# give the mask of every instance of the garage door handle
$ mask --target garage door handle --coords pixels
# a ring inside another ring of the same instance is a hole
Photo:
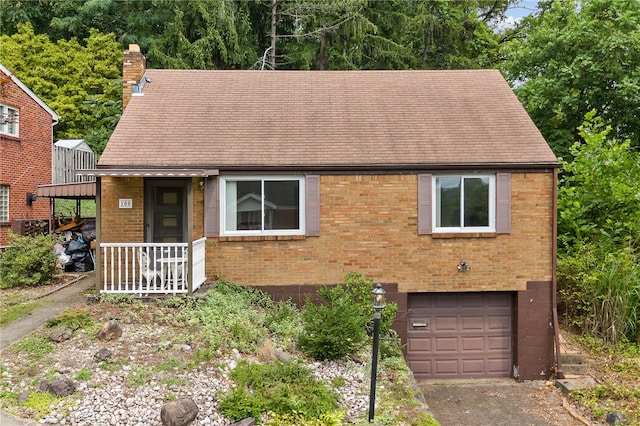
[[[414,327],[428,327],[428,324],[425,322],[413,322],[412,325]]]

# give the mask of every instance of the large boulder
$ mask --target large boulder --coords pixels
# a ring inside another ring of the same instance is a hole
[[[161,421],[164,426],[184,426],[188,425],[194,421],[199,411],[198,407],[191,398],[184,398],[166,403],[161,409]]]

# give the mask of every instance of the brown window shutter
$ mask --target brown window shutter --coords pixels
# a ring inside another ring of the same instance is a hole
[[[432,210],[431,206],[432,200],[432,174],[418,174],[418,235],[425,235],[432,234]]]
[[[305,236],[320,236],[320,231],[320,175],[307,175],[305,178]]]
[[[511,232],[510,208],[511,194],[511,173],[498,173],[496,176],[496,232],[500,234],[507,234]]]
[[[217,176],[210,176],[206,178],[205,184],[204,205],[205,237],[218,237],[220,234],[219,223],[220,225],[219,210],[219,199],[218,192],[219,182]]]

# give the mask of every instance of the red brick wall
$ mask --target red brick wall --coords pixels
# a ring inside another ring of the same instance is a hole
[[[23,219],[49,219],[50,215],[49,199],[44,198],[38,199],[30,206],[26,206],[26,195],[28,191],[36,195],[38,185],[50,184],[52,176],[51,162],[52,158],[52,116],[9,78],[4,73],[0,72],[2,83],[0,91],[0,103],[19,108],[19,137],[0,135],[0,185],[10,185],[9,216],[10,222],[0,223],[0,246],[8,244],[8,231],[11,226],[11,221]]]

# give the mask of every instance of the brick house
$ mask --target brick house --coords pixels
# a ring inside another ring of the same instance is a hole
[[[260,287],[277,298],[299,300],[318,286],[342,282],[346,273],[359,272],[384,284],[389,299],[399,304],[395,327],[404,341],[408,363],[418,378],[515,377],[522,380],[548,378],[554,366],[556,158],[498,70],[435,71],[350,71],[346,72],[145,70],[144,58],[135,45],[124,54],[124,112],[96,168],[82,173],[98,176],[98,290],[104,292],[155,293],[186,293],[195,291],[207,278],[222,277],[244,285]]]
[[[0,63],[0,247],[7,245],[9,229],[17,223],[28,221],[48,220],[50,216],[50,208],[48,200],[42,200],[35,197],[39,185],[52,183],[52,158],[53,126],[59,122],[59,116],[53,111],[12,73]]]

